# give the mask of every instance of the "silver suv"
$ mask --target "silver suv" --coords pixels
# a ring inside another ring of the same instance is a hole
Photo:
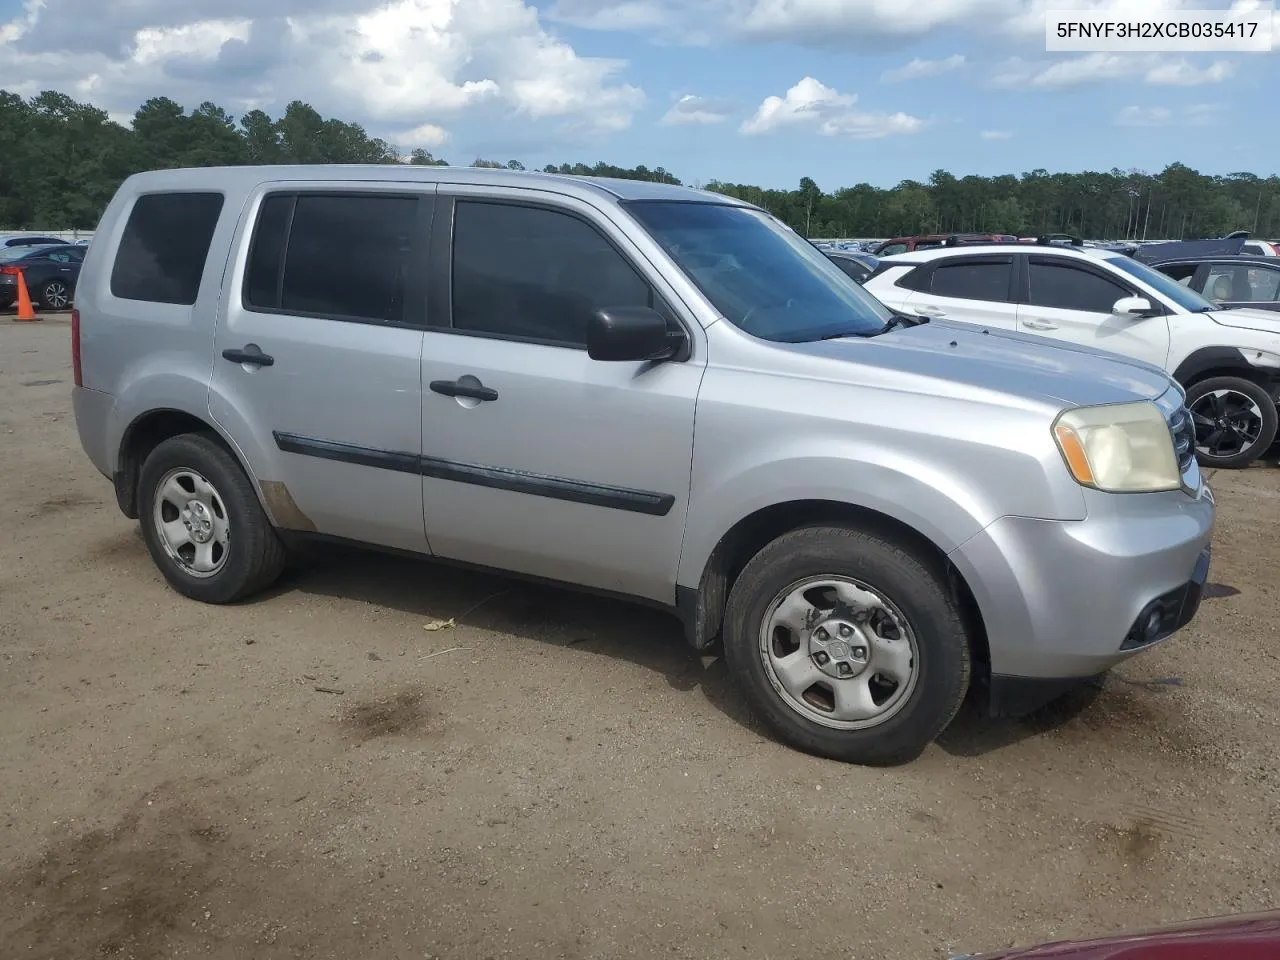
[[[1182,391],[1163,371],[1140,362],[944,321],[895,314],[872,299],[817,250],[763,210],[714,194],[651,183],[447,168],[313,166],[170,170],[131,176],[110,203],[83,264],[73,325],[76,415],[84,451],[113,485],[121,511],[140,522],[155,563],[178,593],[207,603],[231,603],[267,586],[281,571],[289,544],[307,537],[336,538],[620,595],[671,610],[697,650],[718,642],[751,707],[788,743],[816,754],[864,764],[910,761],[948,725],[971,686],[995,713],[1020,713],[1171,635],[1195,614],[1207,572],[1215,503],[1195,464]]]

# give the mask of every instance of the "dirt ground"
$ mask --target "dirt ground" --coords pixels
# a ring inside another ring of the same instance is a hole
[[[817,760],[778,745],[746,716],[721,663],[689,652],[674,621],[639,608],[373,554],[325,552],[258,601],[219,609],[183,600],[162,583],[133,524],[117,513],[110,487],[80,452],[71,410],[67,320],[52,317],[39,324],[0,322],[0,945],[13,958],[577,958],[929,958],[1275,905],[1280,884],[1280,657],[1274,622],[1280,552],[1280,471],[1272,464],[1212,478],[1221,507],[1210,596],[1193,626],[1091,690],[1024,722],[987,723],[968,712],[913,766],[877,771]],[[451,617],[458,626],[432,632],[427,624]]]

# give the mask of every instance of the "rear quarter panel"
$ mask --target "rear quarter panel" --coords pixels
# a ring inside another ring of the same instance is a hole
[[[135,418],[154,410],[178,410],[208,421],[208,386],[212,375],[214,325],[229,248],[243,204],[243,189],[226,189],[197,178],[183,185],[166,178],[162,185],[153,184],[145,174],[132,177],[123,184],[107,208],[85,258],[77,288],[84,387],[111,395],[114,399],[105,445],[112,458],[107,468],[114,469],[122,436]],[[178,190],[215,190],[225,196],[194,306],[120,299],[111,293],[111,276],[115,255],[135,200],[143,193]]]

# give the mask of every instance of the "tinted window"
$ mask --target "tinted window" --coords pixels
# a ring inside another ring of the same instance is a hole
[[[937,296],[1000,302],[1008,301],[1012,269],[1012,263],[970,260],[935,267],[930,291]]]
[[[1183,285],[1189,285],[1194,276],[1195,272],[1197,268],[1197,264],[1166,264],[1158,267],[1159,271],[1163,273]]]
[[[278,308],[280,303],[279,281],[282,273],[286,236],[293,210],[294,198],[291,194],[277,194],[266,197],[260,209],[249,255],[244,295],[245,305],[273,309]]]
[[[215,193],[167,193],[140,196],[136,201],[122,235],[111,275],[111,293],[122,299],[186,305],[194,304],[213,235],[223,203],[223,195]]]
[[[1215,308],[1198,293],[1154,269],[1128,256],[1118,255],[1104,258],[1104,262],[1114,268],[1130,275],[1151,287],[1183,309],[1193,312],[1208,312]]]
[[[882,247],[877,251],[877,255],[882,256],[888,256],[906,252],[907,250],[907,245],[903,243],[892,243]]]
[[[930,273],[927,267],[918,266],[901,275],[895,282],[897,286],[916,291],[927,291],[930,280]],[[882,265],[882,269],[887,269],[894,265]]]
[[[418,202],[415,198],[369,194],[362,196],[301,195],[297,196],[285,258],[280,307],[283,311],[395,323],[404,320],[405,287],[412,264]]]
[[[589,316],[603,307],[652,306],[651,289],[627,261],[589,224],[569,214],[522,206],[459,201],[454,212],[453,326],[458,329],[563,343],[585,344]]]
[[[839,257],[833,257],[832,260],[845,274],[859,283],[864,282],[870,275],[871,269],[858,261],[847,258]]]
[[[1130,295],[1129,291],[1114,282],[1089,271],[1062,264],[1032,261],[1029,265],[1029,303],[1035,306],[1110,314],[1116,301]]]

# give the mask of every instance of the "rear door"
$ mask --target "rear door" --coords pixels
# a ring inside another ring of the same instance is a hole
[[[917,289],[907,300],[906,308],[909,312],[934,317],[978,324],[992,328],[1013,330],[1017,322],[1017,307],[1014,302],[1014,256],[1010,254],[992,254],[941,259],[932,263],[918,278],[912,277]]]
[[[1027,301],[1018,307],[1018,329],[1023,332],[1055,338],[1140,359],[1164,367],[1168,359],[1170,338],[1167,316],[1145,317],[1114,314],[1112,307],[1123,297],[1146,295],[1125,284],[1117,277],[1085,261],[1047,255],[1029,255],[1027,259]]]
[[[426,552],[419,472],[421,425],[420,371],[426,291],[426,254],[434,200],[434,184],[310,184],[268,185],[249,199],[229,267],[215,337],[210,406],[216,421],[243,443],[274,519],[282,526],[399,548]]]

